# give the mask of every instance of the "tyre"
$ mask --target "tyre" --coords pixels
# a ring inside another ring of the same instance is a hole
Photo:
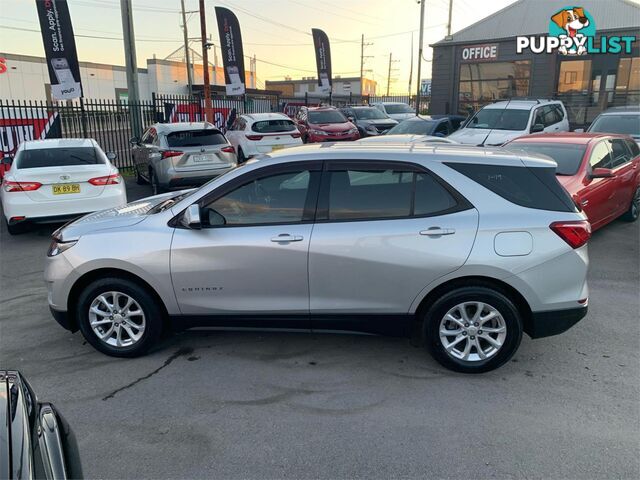
[[[628,210],[623,214],[621,218],[625,221],[632,222],[636,221],[640,215],[640,186],[635,192]]]
[[[23,223],[13,224],[9,224],[5,219],[5,223],[9,234],[12,235],[18,235],[24,233],[26,230],[26,225]]]
[[[159,181],[155,172],[152,168],[150,171],[150,181],[153,193],[153,195],[157,195],[165,192],[166,190],[165,188],[160,185]]]
[[[137,165],[135,165],[134,168],[135,168],[136,176],[136,183],[139,185],[143,185],[148,183],[146,179],[142,176]]]
[[[80,330],[87,341],[98,350],[110,356],[123,357],[133,357],[142,355],[157,342],[162,333],[164,320],[163,310],[152,294],[135,282],[122,278],[108,277],[91,282],[79,296],[76,309],[76,316]]]
[[[243,148],[238,147],[237,160],[238,164],[241,164],[246,162],[247,160],[242,149]]]
[[[511,358],[519,346],[522,338],[523,326],[521,315],[512,301],[504,293],[489,287],[477,286],[459,287],[444,295],[433,304],[426,313],[424,323],[427,347],[434,359],[448,369],[464,373],[482,373],[498,368]]]

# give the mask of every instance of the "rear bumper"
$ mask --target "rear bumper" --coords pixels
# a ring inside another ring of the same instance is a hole
[[[566,331],[577,323],[587,315],[588,307],[586,306],[577,308],[540,312],[533,312],[530,323],[525,327],[525,332],[532,338],[541,338],[556,335]]]
[[[235,166],[223,167],[225,168],[202,170],[180,170],[172,169],[166,172],[166,179],[163,183],[162,175],[159,175],[160,183],[170,188],[194,186],[201,185],[235,168]]]

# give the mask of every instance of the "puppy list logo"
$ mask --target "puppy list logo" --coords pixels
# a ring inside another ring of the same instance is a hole
[[[596,23],[590,13],[582,7],[574,6],[567,6],[554,13],[550,18],[548,36],[517,36],[517,53],[521,54],[526,50],[536,53],[552,53],[556,51],[563,55],[577,55],[610,53],[614,54],[625,53],[631,53],[633,44],[636,40],[636,36],[608,36],[602,35],[599,42],[596,42]]]

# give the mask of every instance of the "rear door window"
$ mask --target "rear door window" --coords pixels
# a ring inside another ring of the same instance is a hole
[[[225,137],[220,131],[213,129],[204,129],[202,130],[191,130],[174,132],[167,135],[167,140],[168,146],[172,148],[208,146],[227,144]]]
[[[74,166],[104,164],[103,159],[99,156],[93,147],[76,147],[74,148],[57,148],[26,150],[22,150],[16,158],[16,168],[21,169],[60,166]]]
[[[510,166],[455,163],[445,163],[451,168],[461,173],[494,193],[515,204],[525,207],[543,210],[575,212],[576,206],[569,195],[556,179],[555,168],[541,167],[531,167],[533,168]]]

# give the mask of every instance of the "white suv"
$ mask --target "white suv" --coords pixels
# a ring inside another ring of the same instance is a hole
[[[243,114],[238,117],[226,134],[227,138],[236,151],[240,164],[249,158],[276,150],[302,144],[301,134],[292,120],[283,113],[256,113],[254,114]]]
[[[550,133],[562,131],[569,131],[569,124],[567,112],[561,101],[541,100],[511,100],[498,102],[487,105],[478,111],[464,127],[450,135],[449,138],[459,143],[483,146],[498,146],[522,135],[541,132]]]

